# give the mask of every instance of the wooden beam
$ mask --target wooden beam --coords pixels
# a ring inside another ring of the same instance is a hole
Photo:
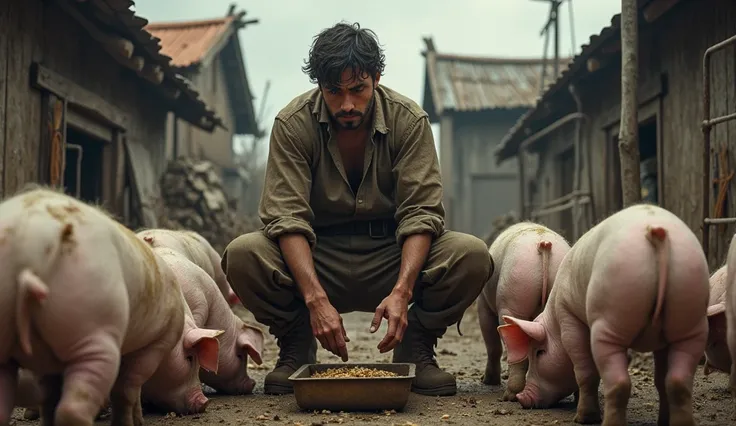
[[[645,20],[650,23],[658,19],[675,5],[681,1],[679,0],[655,0],[643,8],[643,12],[642,12]]]
[[[173,100],[177,100],[181,95],[181,90],[175,87],[173,87],[169,84],[162,84],[158,86],[159,91],[168,99]]]
[[[623,209],[641,201],[640,160],[638,129],[638,105],[637,94],[639,78],[638,61],[639,44],[638,39],[638,9],[636,0],[622,0],[621,27],[622,53],[621,92],[621,120],[619,136],[620,173],[622,188]]]
[[[139,73],[139,75],[147,80],[152,83],[158,85],[162,83],[164,79],[164,74],[160,65],[145,65]]]
[[[101,43],[104,50],[108,52],[118,63],[137,72],[141,71],[145,62],[142,57],[135,57],[125,56],[127,50],[123,49],[122,55],[119,51],[119,48],[125,45],[125,41],[116,40],[116,38],[104,33],[100,30],[83,15],[74,5],[70,4],[68,0],[56,0],[60,7],[82,26],[89,34],[94,39]]]
[[[239,21],[235,23],[235,27],[238,29],[242,29],[248,25],[257,24],[260,22],[259,19],[255,18],[256,19],[252,19],[244,21]]]
[[[130,68],[137,73],[138,73],[143,70],[143,69],[145,65],[145,59],[140,56],[136,56],[131,58],[129,63],[128,66]]]
[[[127,59],[131,58],[135,48],[135,45],[129,40],[123,38],[117,37],[111,37],[106,40],[102,43],[106,44],[106,50],[111,51],[123,58]]]
[[[116,107],[108,102],[98,95],[82,87],[49,69],[35,62],[31,66],[31,82],[34,87],[46,90],[65,100],[69,103],[92,114],[97,116],[116,128],[124,129],[129,121],[127,116]]]
[[[130,8],[134,3],[133,1],[129,0],[105,0],[106,4],[107,4],[113,9],[117,11],[128,11]]]

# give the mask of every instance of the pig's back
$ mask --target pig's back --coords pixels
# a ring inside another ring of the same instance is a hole
[[[527,222],[523,222],[509,227],[494,242],[489,250],[497,263],[494,272],[497,287],[495,294],[491,296],[494,307],[496,300],[501,301],[510,297],[514,297],[514,293],[528,294],[541,291],[543,274],[542,261],[543,259],[538,247],[540,242],[547,241],[553,244],[549,255],[548,286],[552,286],[557,269],[565,254],[569,249],[569,245],[564,238],[550,229],[538,224]],[[520,286],[530,286],[529,290],[521,289]]]
[[[189,231],[183,231],[164,229],[156,229],[148,232],[144,231],[138,235],[145,235],[153,237],[151,245],[154,248],[168,248],[176,251],[182,254],[190,261],[204,270],[209,276],[214,276],[214,272],[210,258],[197,238],[189,234]]]
[[[590,280],[587,313],[590,322],[603,315],[617,319],[620,328],[632,332],[638,330],[639,336],[631,347],[637,350],[652,350],[662,344],[661,335],[667,339],[676,338],[677,330],[692,327],[704,317],[710,292],[708,267],[699,242],[691,230],[679,217],[664,209],[649,205],[639,205],[619,213],[598,230],[600,243],[594,255],[593,271]],[[660,322],[652,322],[652,312],[657,302],[659,280],[660,260],[657,244],[650,239],[648,234],[651,227],[663,227],[666,231],[666,238],[660,249],[665,251],[666,277]]]

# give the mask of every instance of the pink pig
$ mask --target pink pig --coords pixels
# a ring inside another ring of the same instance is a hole
[[[202,386],[199,377],[200,366],[209,371],[217,372],[218,368],[219,344],[217,337],[225,331],[205,328],[199,328],[195,322],[192,313],[184,300],[186,312],[183,331],[178,342],[162,361],[156,371],[143,385],[141,396],[143,400],[150,402],[159,409],[178,414],[193,414],[205,412],[209,402],[202,390]],[[186,271],[181,270],[166,252],[162,253],[160,249],[153,249],[171,268],[180,284],[190,279]]]
[[[99,209],[56,191],[41,188],[27,190],[4,200],[0,205],[0,312],[6,313],[6,326],[0,329],[0,424],[7,424],[13,408],[18,377],[18,365],[42,379],[45,394],[55,396],[45,401],[41,416],[57,425],[91,425],[109,394],[113,409],[112,424],[128,426],[143,424],[140,397],[141,388],[181,339],[187,306],[178,283],[169,267],[133,233]]]
[[[261,331],[247,325],[233,313],[224,299],[220,296],[218,288],[210,276],[203,270],[176,251],[164,248],[154,249],[163,255],[169,264],[182,278],[180,282],[187,302],[192,311],[194,320],[198,326],[224,330],[224,334],[219,337],[220,346],[219,355],[219,370],[200,371],[201,380],[219,392],[232,395],[252,393],[255,383],[247,374],[247,357],[250,356],[258,365],[262,363],[261,354],[263,350],[263,335]]]
[[[232,289],[222,268],[221,263],[221,257],[208,241],[201,235],[193,231],[185,230],[153,229],[149,229],[137,232],[137,236],[141,237],[153,247],[166,247],[177,251],[181,253],[188,259],[207,272],[214,280],[221,293],[231,306],[239,303],[239,299]]]
[[[529,359],[530,366],[524,390],[516,396],[524,408],[546,408],[574,392],[579,392],[575,423],[598,423],[601,417],[598,395],[599,381],[603,381],[605,403],[603,424],[626,424],[626,414],[631,385],[628,369],[627,349],[655,353],[655,382],[660,399],[658,424],[694,424],[692,405],[692,390],[694,373],[705,348],[708,332],[706,313],[709,295],[708,266],[698,239],[682,220],[668,211],[657,206],[641,204],[619,211],[592,228],[577,241],[562,261],[547,306],[533,322],[504,316],[505,323],[498,330],[508,349],[508,363],[517,363]]]
[[[710,293],[709,304],[707,312],[709,327],[709,331],[707,344],[705,352],[706,361],[704,367],[704,374],[708,375],[714,371],[718,371],[730,373],[731,367],[731,359],[727,343],[726,302],[727,265],[724,265],[715,272],[710,278]]]
[[[506,229],[494,240],[489,250],[496,266],[490,280],[485,286],[477,302],[478,318],[487,353],[486,369],[482,379],[485,384],[496,385],[500,384],[502,345],[497,329],[501,317],[508,316],[528,320],[534,319],[543,309],[552,286],[559,265],[570,246],[563,237],[542,225],[523,221]],[[516,393],[523,390],[528,363],[526,361],[508,365],[508,383],[503,399],[511,401],[516,400]]]
[[[23,418],[26,420],[37,420],[40,416],[39,408],[43,405],[43,389],[42,385],[36,376],[28,370],[19,367],[18,372],[18,383],[16,392],[15,407],[25,408]],[[108,401],[106,405],[110,402]],[[97,418],[99,419],[99,414]]]

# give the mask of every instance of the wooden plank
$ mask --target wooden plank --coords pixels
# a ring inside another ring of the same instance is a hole
[[[118,131],[115,136],[113,146],[115,150],[113,169],[114,173],[112,177],[112,188],[114,196],[114,200],[113,207],[122,219],[128,217],[128,213],[125,209],[124,202],[124,192],[126,177],[126,156],[124,142],[125,135]]]
[[[25,144],[27,165],[24,169],[24,182],[37,182],[39,171],[38,159],[40,154],[40,145],[44,132],[42,126],[43,98],[42,93],[33,89],[29,82],[27,62],[24,66],[24,82],[28,95],[28,108],[25,123],[27,130],[28,138]],[[26,1],[27,24],[26,29],[31,38],[31,53],[30,62],[43,60],[44,50],[44,1]]]
[[[94,119],[91,119],[82,113],[71,107],[67,112],[67,123],[71,126],[105,143],[112,143],[114,130],[108,126],[105,125]]]
[[[35,107],[41,106],[33,101],[38,99],[39,94],[31,92],[28,83],[28,67],[33,58],[34,37],[39,36],[34,9],[42,4],[37,1],[15,1],[10,1],[9,14],[8,62],[6,104],[4,191],[6,195],[16,192],[25,182],[26,169],[37,162],[37,156],[29,157],[26,147],[31,144],[39,144],[39,140],[33,138],[39,134],[30,130],[29,120],[39,116],[29,111]]]
[[[641,107],[655,99],[663,97],[667,94],[668,88],[668,81],[666,73],[662,73],[658,78],[654,78],[639,86],[637,95],[638,101],[638,105]],[[604,124],[600,128],[604,130],[619,125],[621,116],[620,109],[620,101],[602,113],[599,121]]]
[[[32,76],[31,80],[34,86],[50,91],[58,96],[66,99],[68,103],[84,110],[118,129],[125,129],[129,122],[129,118],[119,109],[98,95],[84,88],[79,86],[75,83],[38,63],[33,63],[31,68]]]
[[[681,0],[655,0],[646,6],[645,6],[642,13],[646,21],[651,23],[658,19],[664,14],[677,4]]]
[[[144,145],[137,141],[126,138],[125,144],[126,148],[126,152],[129,159],[127,163],[130,172],[131,182],[131,186],[134,196],[139,202],[139,214],[143,226],[150,228],[156,227],[158,222],[153,203],[156,201],[156,197],[160,194],[157,177],[152,175],[154,168],[152,162],[151,155]]]
[[[53,186],[59,187],[63,173],[63,161],[65,118],[64,109],[64,101],[55,95],[47,92],[43,97],[42,126],[43,131],[41,138],[39,149],[38,173],[37,178],[39,182]]]
[[[10,2],[0,2],[0,82],[6,82],[9,65],[9,59],[8,44],[10,28],[9,24],[10,20],[9,14]],[[4,196],[4,167],[5,137],[6,120],[7,84],[3,83],[0,86],[0,197]]]

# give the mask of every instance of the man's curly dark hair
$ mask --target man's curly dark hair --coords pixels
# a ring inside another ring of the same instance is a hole
[[[348,68],[352,70],[352,77],[354,78],[363,73],[368,73],[373,79],[377,75],[382,75],[385,68],[385,53],[379,44],[377,35],[370,29],[361,28],[359,23],[350,24],[342,22],[322,31],[315,37],[309,53],[309,57],[302,68],[303,72],[307,74],[311,82],[324,86],[339,86],[342,74]]]

